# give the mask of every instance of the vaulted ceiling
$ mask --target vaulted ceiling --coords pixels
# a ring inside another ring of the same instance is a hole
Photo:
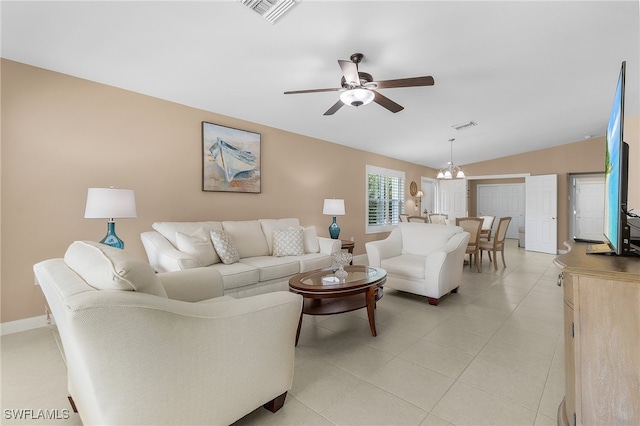
[[[238,1],[171,2],[167,1],[113,2],[1,1],[1,57],[214,112],[440,169],[450,158],[449,138],[455,138],[453,153],[456,164],[466,164],[572,142],[604,134],[621,61],[627,60],[627,115],[638,115],[640,110],[640,13],[636,1],[325,1],[302,0],[273,25]],[[338,100],[340,92],[283,95],[284,91],[340,87],[341,72],[337,59],[347,60],[356,51],[365,54],[359,70],[372,74],[375,80],[433,75],[434,86],[380,89],[381,93],[405,108],[394,114],[375,103],[359,107],[344,106],[331,117],[322,114]],[[478,126],[456,131],[452,126],[473,120]]]

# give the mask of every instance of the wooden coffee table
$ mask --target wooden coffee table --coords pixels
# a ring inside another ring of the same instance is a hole
[[[383,269],[359,265],[344,267],[349,274],[343,281],[331,282],[335,277],[333,268],[311,271],[295,275],[289,281],[289,290],[303,296],[303,307],[297,331],[296,341],[297,345],[302,323],[303,314],[314,315],[329,315],[348,312],[366,307],[372,336],[377,336],[374,312],[377,302],[383,295],[383,286],[386,281],[386,271]]]

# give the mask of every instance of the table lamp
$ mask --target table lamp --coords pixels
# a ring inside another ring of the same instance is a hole
[[[89,188],[88,191],[84,218],[107,218],[108,222],[107,235],[99,242],[103,244],[122,249],[124,248],[124,243],[115,233],[115,218],[128,218],[137,217],[134,191],[125,189],[116,189],[112,187],[110,188]]]
[[[340,232],[340,228],[336,221],[336,216],[341,215],[345,215],[345,205],[343,199],[325,199],[323,207],[323,214],[326,215],[333,216],[333,220],[329,228],[329,234],[332,239],[338,239]]]

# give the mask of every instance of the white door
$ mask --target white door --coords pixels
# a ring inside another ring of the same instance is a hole
[[[494,232],[497,228],[500,217],[511,217],[512,219],[506,233],[506,238],[511,238],[515,239],[519,238],[519,227],[525,226],[524,220],[525,216],[525,185],[521,183],[515,184],[479,184],[477,187],[477,208],[478,216],[483,216],[488,215],[495,216],[493,227]]]
[[[436,179],[432,179],[425,177],[421,177],[421,189],[424,194],[421,201],[420,212],[421,216],[425,210],[432,214],[436,208],[436,201],[438,181]]]
[[[439,195],[440,193],[439,207],[437,213],[447,214],[449,219],[453,219],[459,217],[467,217],[467,184],[466,179],[452,179],[450,180],[439,180]]]
[[[528,176],[525,178],[526,188],[526,215],[525,238],[525,246],[526,250],[536,251],[546,253],[557,254],[557,175]]]
[[[604,225],[604,176],[599,176],[595,177],[576,177],[573,182],[572,191],[572,200],[574,227],[573,238],[578,239],[599,241],[603,241]]]

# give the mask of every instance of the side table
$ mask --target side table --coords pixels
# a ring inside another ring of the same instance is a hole
[[[353,255],[353,251],[355,246],[355,242],[353,241],[345,240],[341,240],[341,248],[342,250],[346,250],[352,255]],[[350,265],[353,265],[353,258],[350,263]]]

